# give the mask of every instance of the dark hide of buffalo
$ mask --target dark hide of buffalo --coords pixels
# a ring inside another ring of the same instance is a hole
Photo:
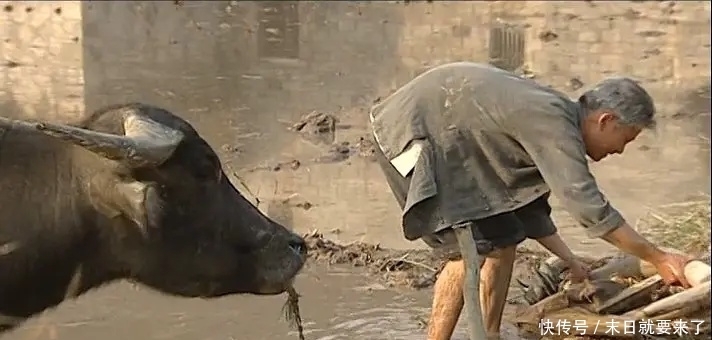
[[[124,104],[99,110],[77,127],[15,120],[0,117],[0,328],[9,329],[26,319],[88,290],[118,279],[130,279],[168,294],[189,297],[214,297],[230,294],[279,294],[289,286],[304,264],[306,253],[303,239],[265,216],[239,193],[225,176],[216,153],[187,122],[166,110],[142,104]]]

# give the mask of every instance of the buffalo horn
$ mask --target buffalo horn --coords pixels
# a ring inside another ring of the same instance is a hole
[[[132,167],[157,166],[168,160],[184,136],[182,132],[158,123],[144,116],[134,113],[126,113],[123,123],[124,131],[123,136],[99,132],[62,124],[28,122],[8,119],[0,117],[0,127],[5,127],[16,130],[34,130],[72,143],[109,159],[123,162]]]

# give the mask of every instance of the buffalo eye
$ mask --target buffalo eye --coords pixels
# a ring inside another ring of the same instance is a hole
[[[219,161],[216,156],[212,155],[207,155],[195,164],[195,174],[198,178],[206,180],[211,180],[220,181],[222,176],[222,170]]]

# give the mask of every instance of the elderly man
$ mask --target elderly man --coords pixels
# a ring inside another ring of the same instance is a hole
[[[371,110],[372,129],[380,148],[380,164],[392,190],[402,208],[402,224],[405,237],[410,240],[421,239],[449,260],[436,282],[428,335],[429,340],[450,340],[463,305],[464,266],[453,229],[464,226],[471,227],[480,254],[485,257],[481,272],[481,301],[487,336],[497,339],[514,261],[516,246],[527,238],[535,239],[574,268],[574,274],[586,277],[586,271],[559,237],[549,214],[548,195],[552,191],[592,237],[603,239],[621,250],[654,264],[667,283],[679,282],[685,285],[683,271],[687,258],[663,251],[635,232],[600,191],[589,169],[587,157],[597,162],[612,154],[618,154],[645,129],[655,125],[653,100],[642,87],[626,77],[606,79],[574,102],[563,94],[535,82],[487,65],[459,62],[436,67],[418,76]]]

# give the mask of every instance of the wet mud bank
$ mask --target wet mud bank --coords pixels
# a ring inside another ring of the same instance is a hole
[[[348,266],[361,269],[365,272],[375,277],[388,287],[420,289],[432,287],[446,260],[433,254],[433,252],[427,249],[400,250],[384,248],[379,245],[360,242],[340,243],[328,239],[322,234],[318,232],[313,232],[305,235],[311,263],[318,264]],[[521,271],[530,268],[534,268],[542,261],[548,257],[547,253],[524,248],[517,251],[517,259],[515,263],[515,271]]]

